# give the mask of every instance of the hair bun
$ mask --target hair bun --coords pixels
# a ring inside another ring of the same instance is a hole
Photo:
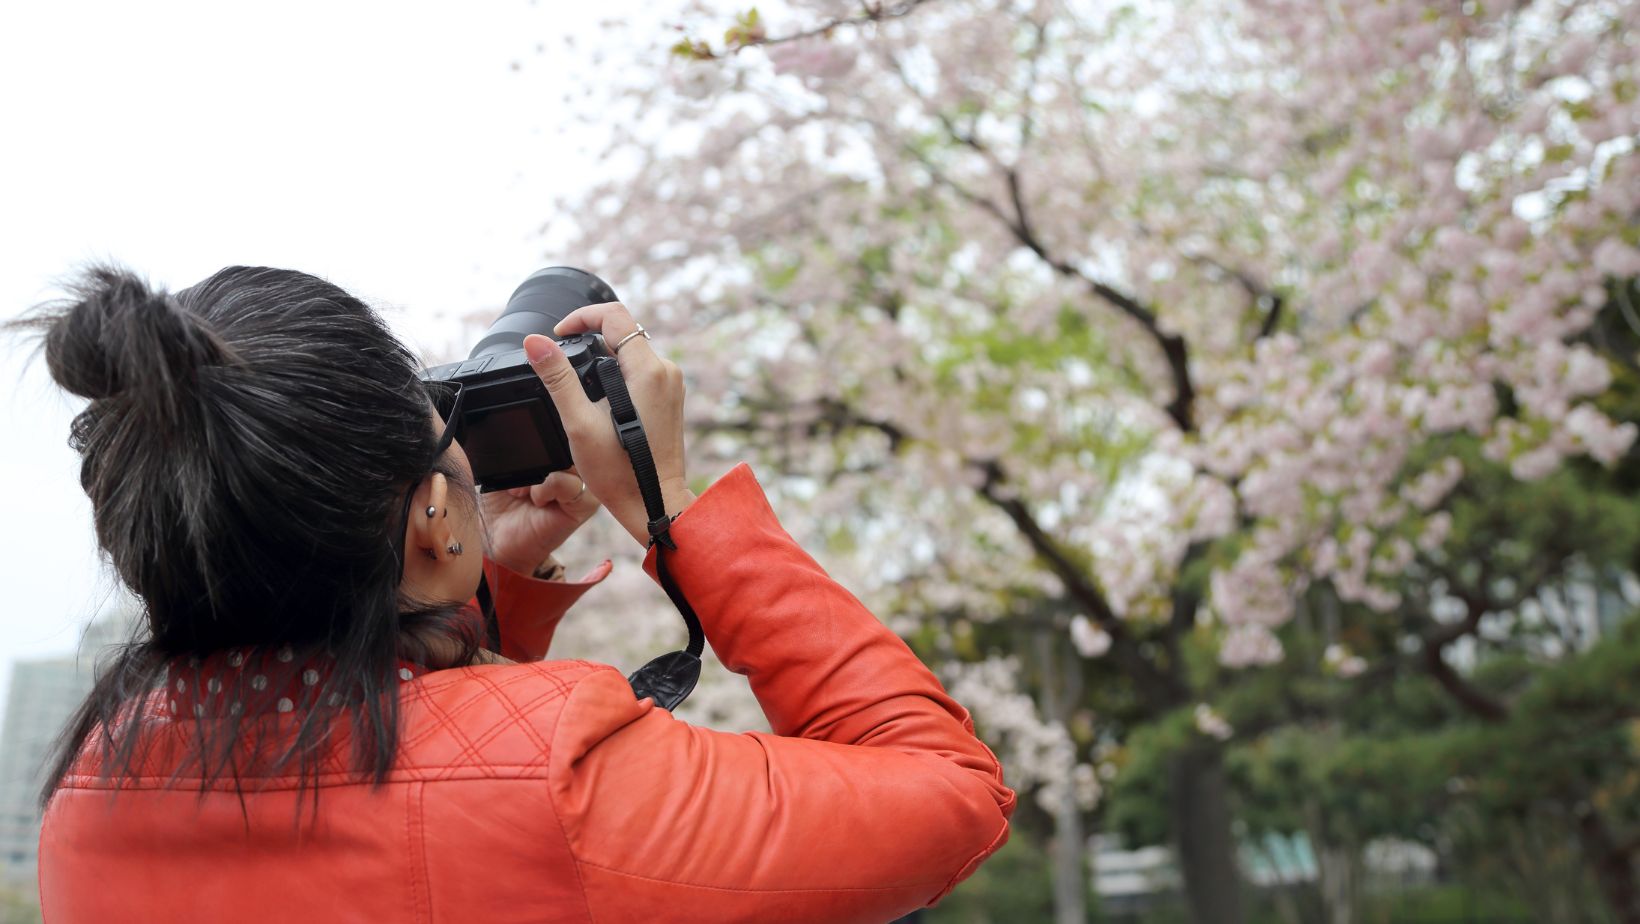
[[[101,265],[89,269],[70,287],[77,300],[48,319],[45,346],[48,367],[56,382],[70,392],[93,400],[152,389],[169,397],[191,387],[201,366],[224,363],[230,350],[202,319],[181,309],[170,293],[153,289],[129,271]]]

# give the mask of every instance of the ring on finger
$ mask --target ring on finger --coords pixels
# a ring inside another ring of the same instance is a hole
[[[641,323],[637,323],[636,329],[620,339],[613,348],[612,353],[617,354],[624,345],[635,337],[641,336],[646,340],[652,339],[647,331]]]
[[[576,495],[575,494],[568,502],[573,503],[579,500],[585,493],[587,485],[584,479],[580,479],[580,488]]]

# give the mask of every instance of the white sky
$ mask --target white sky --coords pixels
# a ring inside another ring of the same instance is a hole
[[[0,5],[0,319],[57,294],[52,283],[86,259],[114,259],[171,288],[181,288],[230,263],[288,266],[324,276],[379,307],[411,345],[446,345],[440,316],[498,306],[528,270],[575,256],[546,253],[540,236],[555,193],[571,189],[595,167],[565,126],[563,94],[597,82],[586,57],[566,58],[560,37],[572,32],[582,49],[598,41],[597,19],[641,7],[633,0],[587,4],[490,0],[460,4],[299,0],[263,6],[181,0],[142,3],[54,0]],[[0,345],[0,476],[5,514],[0,520],[0,701],[15,659],[71,652],[86,620],[117,601],[95,558],[88,504],[77,483],[77,458],[65,444],[74,405],[54,391],[39,360],[24,367],[25,350],[8,337]]]

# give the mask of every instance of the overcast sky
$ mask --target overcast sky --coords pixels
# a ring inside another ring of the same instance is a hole
[[[587,58],[568,55],[558,39],[567,31],[596,46],[596,18],[639,6],[629,0],[584,4],[498,0],[458,4],[308,0],[254,6],[216,2],[50,2],[0,5],[0,317],[8,318],[57,293],[55,281],[87,259],[113,259],[176,289],[231,263],[285,266],[322,275],[380,307],[413,346],[441,345],[449,316],[498,305],[530,269],[574,256],[546,253],[540,236],[552,195],[585,180],[595,165],[564,129],[564,89],[597,81]],[[0,482],[5,491],[0,544],[0,701],[15,659],[71,652],[87,618],[118,601],[96,560],[87,505],[65,437],[75,405],[55,392],[38,360],[24,368],[25,351],[10,339],[0,344]]]

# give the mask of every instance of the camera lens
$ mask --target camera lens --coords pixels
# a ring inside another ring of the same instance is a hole
[[[530,275],[512,294],[503,312],[471,352],[470,358],[520,349],[524,337],[533,333],[552,337],[554,326],[576,308],[618,300],[612,288],[596,275],[576,268],[558,266],[542,269]]]

